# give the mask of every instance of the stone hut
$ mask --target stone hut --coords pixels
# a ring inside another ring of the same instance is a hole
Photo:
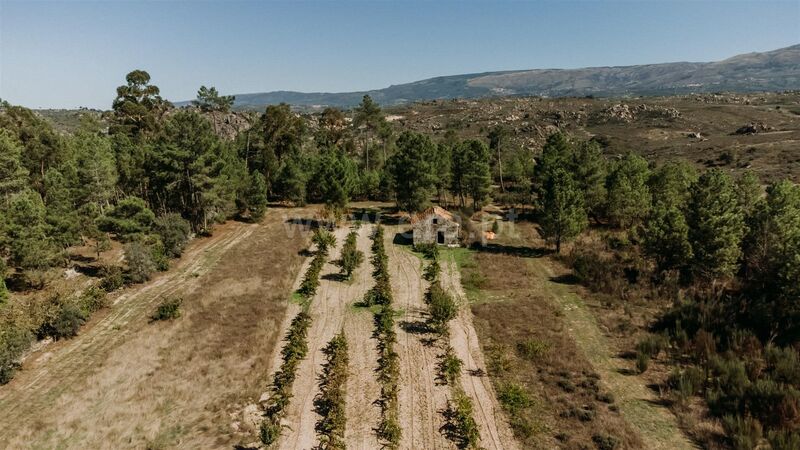
[[[435,206],[424,211],[412,216],[411,221],[413,228],[413,245],[426,244],[436,244],[450,246],[458,246],[460,225],[451,213],[441,207]]]

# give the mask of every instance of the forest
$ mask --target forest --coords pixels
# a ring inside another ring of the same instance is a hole
[[[209,114],[230,112],[234,99],[202,86],[192,107],[177,108],[163,98],[146,71],[130,72],[117,90],[106,125],[87,114],[76,133],[62,134],[34,111],[3,102],[0,111],[0,271],[0,385],[11,380],[23,354],[37,340],[70,338],[105,302],[104,293],[149,280],[155,272],[168,270],[193,236],[213,234],[214,225],[230,219],[258,222],[270,206],[324,204],[325,219],[335,223],[347,215],[350,201],[377,200],[394,202],[400,211],[420,212],[434,201],[460,211],[467,218],[489,204],[533,212],[522,219],[534,221],[556,257],[571,267],[577,280],[595,293],[622,298],[635,295],[666,306],[635,349],[636,367],[643,373],[656,358],[673,368],[664,385],[679,416],[701,398],[710,415],[720,418],[729,446],[747,450],[766,438],[774,449],[800,449],[800,186],[788,180],[761,180],[755,172],[734,173],[720,168],[701,169],[681,159],[655,165],[632,151],[616,157],[601,139],[578,139],[561,132],[551,134],[541,149],[515,145],[503,125],[484,130],[482,139],[461,139],[454,128],[438,136],[400,129],[368,95],[352,112],[328,108],[318,114],[297,114],[286,104],[270,106],[232,139],[221,138]],[[47,302],[15,301],[17,296],[45,288],[52,280],[52,270],[70,265],[70,247],[89,245],[98,256],[121,244],[125,260],[97,268],[103,283],[76,296],[53,295]]]

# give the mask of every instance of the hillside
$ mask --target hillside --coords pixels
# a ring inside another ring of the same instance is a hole
[[[544,69],[481,73],[437,77],[405,84],[394,85],[378,90],[338,93],[307,93],[288,91],[278,91],[262,93],[237,94],[235,106],[242,109],[261,109],[267,104],[287,103],[295,106],[316,108],[325,106],[350,107],[356,105],[366,93],[383,106],[398,105],[424,100],[458,98],[475,98],[514,95],[531,95],[553,97],[594,95],[603,97],[618,96],[663,95],[695,93],[707,93],[724,91],[743,92],[778,91],[800,89],[800,44],[768,52],[742,54],[717,62],[682,62],[614,67],[599,67],[575,69]]]

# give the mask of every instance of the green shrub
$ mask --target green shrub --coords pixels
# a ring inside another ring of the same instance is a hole
[[[437,281],[441,270],[438,260],[434,260],[425,267],[423,274],[423,278],[429,282],[433,282]]]
[[[314,401],[316,412],[321,416],[316,425],[316,429],[320,437],[320,448],[330,450],[342,450],[346,448],[344,439],[346,422],[345,407],[345,395],[344,386],[346,382],[348,373],[348,346],[346,338],[342,332],[332,339],[323,351],[327,359],[320,380],[320,392]]]
[[[173,320],[179,318],[181,314],[180,308],[183,300],[180,298],[174,297],[176,298],[166,298],[161,302],[154,313],[151,317],[152,321]]]
[[[100,287],[107,292],[112,292],[124,286],[124,282],[123,271],[121,267],[114,265],[105,265],[100,268],[99,273],[103,280],[100,283]]]
[[[611,435],[605,434],[595,434],[592,436],[592,440],[595,444],[599,450],[614,450],[619,447],[620,442],[619,439]]]
[[[452,297],[442,288],[439,282],[431,284],[426,295],[426,300],[429,306],[430,318],[430,322],[433,328],[440,332],[445,332],[447,323],[457,315],[458,308]]]
[[[155,219],[154,231],[159,236],[164,248],[164,253],[169,257],[176,258],[181,256],[183,251],[189,240],[191,233],[191,224],[176,213],[168,213]]]
[[[342,248],[340,263],[342,271],[342,275],[347,279],[351,278],[352,274],[364,260],[364,256],[363,252],[357,249],[357,239],[358,233],[354,231],[349,233]]]
[[[649,334],[638,342],[636,347],[637,353],[644,354],[651,358],[656,358],[667,346],[668,342],[665,336]]]
[[[149,280],[153,273],[157,268],[151,252],[143,242],[131,242],[125,246],[124,252],[125,254],[125,261],[127,265],[126,277],[130,283],[142,283]]]
[[[549,344],[536,339],[530,339],[517,343],[517,353],[522,357],[529,360],[537,360],[549,352],[551,347]]]
[[[705,384],[706,378],[704,371],[696,367],[690,366],[682,371],[677,370],[672,373],[668,379],[668,386],[672,389],[677,392],[681,400],[685,400],[692,396],[701,392]]]
[[[91,314],[107,306],[107,300],[105,291],[96,287],[91,286],[79,297],[78,301],[81,312],[87,317]]]
[[[319,253],[327,254],[328,250],[336,245],[336,237],[329,231],[322,228],[319,228],[314,231],[314,233],[312,237],[312,241],[317,247]]]
[[[648,369],[650,360],[650,356],[645,353],[637,353],[636,358],[636,368],[639,373],[644,373]]]
[[[322,251],[318,251],[312,260],[305,274],[298,291],[299,294],[308,299],[314,296],[319,285],[319,277],[326,260],[327,253]]]
[[[263,420],[260,427],[260,438],[263,444],[269,446],[276,442],[281,432],[281,424],[267,420]]]
[[[442,379],[444,379],[447,383],[452,384],[456,382],[460,376],[463,365],[463,361],[455,355],[452,347],[448,345],[444,355],[442,357],[439,367]]]
[[[767,347],[765,356],[769,372],[772,379],[789,384],[800,386],[800,357],[795,349],[788,347],[782,348],[771,345]]]
[[[0,385],[4,384],[10,381],[19,365],[20,359],[22,355],[30,346],[33,340],[33,337],[30,332],[16,326],[4,326],[0,327]]]
[[[473,407],[472,400],[460,390],[455,393],[450,407],[453,421],[454,434],[459,443],[460,448],[473,449],[480,449],[479,445],[480,437],[476,422],[473,417]]]
[[[397,420],[393,417],[383,418],[379,425],[378,432],[379,437],[386,441],[388,443],[387,448],[396,449],[399,445],[402,433],[401,428]]]
[[[768,440],[772,450],[795,450],[800,449],[800,432],[783,430],[781,431],[773,431],[768,434]]]
[[[424,243],[420,244],[414,244],[414,251],[422,253],[425,258],[434,260],[438,259],[439,251],[438,245],[431,243]]]
[[[498,390],[498,398],[501,403],[512,415],[516,416],[521,409],[527,408],[533,405],[533,401],[528,394],[524,387],[521,386],[514,383],[507,383],[500,386]]]
[[[761,424],[755,419],[748,417],[744,418],[737,415],[726,415],[723,419],[722,423],[727,437],[731,446],[734,450],[750,450],[755,449],[758,445],[763,433]]]
[[[78,306],[67,303],[60,306],[55,316],[46,321],[40,328],[37,334],[41,337],[51,337],[55,340],[74,337],[86,319],[85,315]]]

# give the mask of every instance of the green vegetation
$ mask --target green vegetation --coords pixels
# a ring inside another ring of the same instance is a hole
[[[357,243],[358,231],[351,231],[348,235],[342,248],[340,260],[340,264],[343,277],[349,280],[352,276],[353,272],[360,266],[364,259],[364,255],[363,252],[357,249]]]
[[[345,389],[348,373],[348,346],[346,336],[342,332],[331,340],[323,350],[327,359],[320,380],[320,392],[314,400],[315,410],[321,417],[315,427],[320,438],[319,448],[329,450],[344,450],[346,446],[344,438],[346,421],[345,410]]]
[[[375,314],[375,335],[378,341],[378,349],[379,353],[377,379],[381,386],[381,421],[377,428],[379,438],[384,441],[386,448],[394,449],[398,448],[402,432],[398,420],[399,359],[398,355],[394,348],[396,341],[396,336],[394,319],[395,313],[391,306],[392,298],[388,269],[388,259],[384,246],[384,228],[378,225],[373,236],[372,254],[373,274],[376,284],[367,294],[364,303],[368,305],[380,305],[380,309]]]
[[[181,312],[180,308],[184,299],[177,297],[163,299],[150,319],[154,321],[174,320],[181,316]]]
[[[306,355],[308,351],[307,336],[311,321],[311,316],[305,311],[301,311],[292,321],[284,339],[286,343],[281,352],[282,363],[279,369],[274,375],[271,387],[271,394],[265,414],[265,419],[261,422],[260,435],[262,443],[269,446],[275,443],[282,430],[280,422],[285,413],[285,409],[290,401],[292,385],[295,379],[298,364]]]

